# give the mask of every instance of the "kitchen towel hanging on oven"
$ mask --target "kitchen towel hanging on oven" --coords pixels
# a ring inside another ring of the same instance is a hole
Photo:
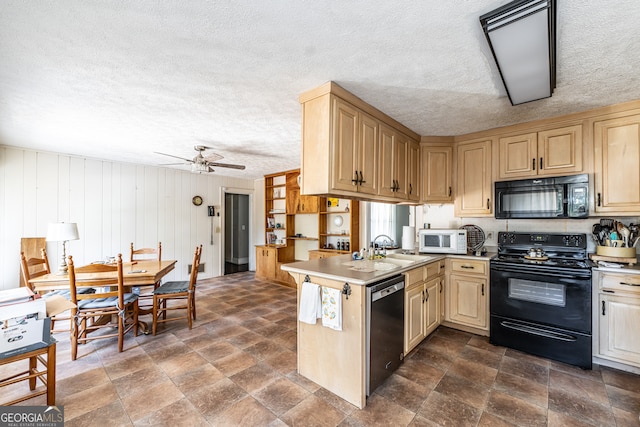
[[[341,290],[328,287],[322,287],[321,296],[322,294],[322,325],[338,331],[342,331],[342,295]]]
[[[299,321],[310,324],[316,324],[316,319],[321,318],[322,316],[322,305],[320,293],[320,286],[305,280],[302,285],[300,301]]]

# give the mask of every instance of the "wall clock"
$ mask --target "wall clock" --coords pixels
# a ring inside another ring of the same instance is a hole
[[[200,196],[195,196],[192,198],[192,202],[195,206],[199,206],[202,205],[203,201],[202,197]]]

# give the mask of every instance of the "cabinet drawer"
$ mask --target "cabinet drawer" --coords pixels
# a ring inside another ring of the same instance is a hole
[[[640,275],[616,274],[601,272],[599,275],[599,281],[598,285],[600,290],[604,289],[629,293],[640,294]]]
[[[431,280],[431,279],[436,277],[444,272],[445,265],[444,264],[444,260],[440,260],[440,261],[433,262],[426,265],[425,268],[426,272],[425,277],[426,275],[425,280]]]
[[[465,273],[470,274],[480,274],[484,275],[487,271],[487,262],[485,261],[462,259],[451,259],[451,272]]]
[[[405,278],[406,284],[404,285],[408,288],[417,283],[421,283],[424,279],[424,267],[420,267],[415,269],[410,270],[405,273]]]

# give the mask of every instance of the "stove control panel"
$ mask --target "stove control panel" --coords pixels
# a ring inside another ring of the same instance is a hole
[[[586,234],[566,234],[544,233],[532,233],[510,232],[498,232],[498,242],[499,246],[515,246],[517,245],[551,247],[586,248]]]

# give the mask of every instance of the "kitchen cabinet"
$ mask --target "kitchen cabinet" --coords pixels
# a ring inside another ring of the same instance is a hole
[[[599,358],[640,368],[640,336],[637,332],[637,327],[640,323],[640,274],[632,274],[612,273],[605,271],[594,270],[593,281],[594,302],[593,323],[593,355]]]
[[[489,303],[489,275],[488,260],[476,260],[465,258],[447,258],[448,280],[445,295],[446,302],[445,321],[479,330],[484,335],[488,335]]]
[[[640,114],[628,115],[621,113],[611,117],[594,121],[593,125],[594,153],[594,189],[595,203],[594,210],[597,214],[601,213],[627,215],[636,214],[640,209]]]
[[[492,178],[492,158],[491,154],[492,140],[476,140],[458,143],[456,149],[457,180],[456,189],[456,196],[454,208],[455,215],[459,217],[469,217],[492,216],[493,211],[492,200],[493,183]]]
[[[276,280],[277,256],[277,250],[275,247],[263,246],[256,246],[256,276],[262,278],[269,280]]]
[[[378,195],[401,199],[407,199],[408,194],[407,177],[407,161],[409,146],[409,142],[407,138],[393,129],[383,125],[380,128],[380,170],[378,188]]]
[[[511,136],[506,136],[498,138],[499,160],[499,179],[515,179],[536,176],[563,175],[583,172],[582,153],[582,124]]]
[[[441,318],[441,294],[444,284],[445,261],[441,260],[430,263],[425,266],[416,268],[405,273],[405,329],[404,350],[405,356],[439,326]]]
[[[420,150],[422,169],[422,179],[420,187],[421,195],[421,201],[425,203],[445,203],[453,201],[452,178],[452,170],[453,148],[451,144],[442,145],[426,144],[422,144]]]
[[[413,141],[409,143],[408,160],[407,159],[408,166],[407,170],[408,200],[418,202],[420,199],[420,145]]]
[[[355,198],[367,200],[394,202],[407,199],[409,191],[407,165],[411,143],[417,143],[419,136],[404,126],[335,84],[331,82],[301,95],[303,136],[302,155],[302,183],[301,194]],[[386,154],[381,154],[381,145]],[[380,182],[385,187],[381,191]]]

